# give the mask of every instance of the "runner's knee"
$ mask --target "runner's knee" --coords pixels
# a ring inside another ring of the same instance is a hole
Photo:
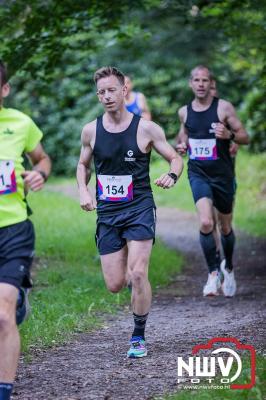
[[[225,235],[225,236],[229,234],[231,232],[232,228],[232,226],[231,221],[225,221],[221,220],[220,223],[220,228],[221,234]]]
[[[5,336],[15,325],[15,316],[7,310],[0,310],[0,333],[1,337],[3,335]]]
[[[200,221],[200,231],[204,233],[210,233],[213,229],[214,227],[214,223],[212,218],[206,217],[202,217]]]
[[[111,292],[114,293],[118,293],[124,286],[125,288],[125,282],[124,280],[121,282],[106,282],[107,289]]]
[[[232,228],[231,225],[227,225],[223,226],[221,224],[221,233],[226,236],[227,235],[231,232]]]
[[[132,284],[134,287],[138,287],[141,286],[144,281],[146,281],[147,277],[147,275],[145,271],[143,270],[133,270],[131,273],[131,280]]]

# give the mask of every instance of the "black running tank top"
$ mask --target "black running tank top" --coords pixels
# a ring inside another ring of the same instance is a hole
[[[216,123],[220,122],[217,111],[219,99],[214,97],[210,106],[207,110],[198,112],[194,111],[191,102],[187,107],[187,119],[185,125],[188,133],[189,143],[189,151],[188,174],[193,173],[202,174],[210,178],[225,179],[230,179],[234,177],[233,165],[229,150],[230,140],[223,140],[215,138],[214,128]]]
[[[112,133],[107,131],[103,125],[103,120],[102,116],[97,118],[96,133],[96,139],[93,151],[96,176],[96,188],[97,210],[97,214],[114,214],[119,213],[123,210],[136,210],[154,206],[153,196],[150,184],[149,171],[150,157],[151,153],[143,153],[139,148],[137,142],[137,133],[140,117],[134,114],[131,122],[127,129],[121,132]],[[128,200],[116,200],[125,195],[125,189],[119,184],[119,176],[132,176],[132,182],[131,189],[133,189],[133,196]],[[102,200],[104,190],[107,200]],[[109,177],[107,181],[102,179],[102,176]],[[111,196],[117,196],[116,198]]]

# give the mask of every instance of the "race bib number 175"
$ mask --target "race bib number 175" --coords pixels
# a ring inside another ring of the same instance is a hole
[[[112,201],[110,202],[121,201],[131,201],[133,198],[133,184],[131,175],[116,176],[106,175],[97,175],[97,184],[98,190],[99,200]]]
[[[189,157],[190,159],[199,160],[215,160],[218,158],[217,155],[217,150],[216,139],[193,139],[189,138],[189,144],[188,148],[189,152]]]
[[[8,194],[13,193],[17,191],[17,187],[15,173],[15,168],[14,163],[11,159],[10,161],[0,161],[0,195]]]

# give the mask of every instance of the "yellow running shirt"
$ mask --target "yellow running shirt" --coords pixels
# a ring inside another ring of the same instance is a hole
[[[24,170],[23,164],[23,153],[33,151],[42,138],[43,134],[31,119],[26,115],[18,110],[7,108],[1,108],[0,111],[0,227],[4,227],[27,220],[27,212],[24,193],[24,186],[21,174]]]

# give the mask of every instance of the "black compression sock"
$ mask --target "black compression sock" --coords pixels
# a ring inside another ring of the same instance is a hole
[[[221,234],[221,240],[225,257],[226,261],[226,266],[225,266],[230,272],[233,268],[232,260],[234,248],[235,242],[235,236],[233,230],[231,230],[231,232],[227,235],[225,235]]]
[[[216,267],[219,272],[220,270],[221,258],[220,251],[221,250],[216,250]]]
[[[203,252],[209,269],[209,273],[211,273],[216,270],[217,270],[216,259],[216,245],[215,240],[213,235],[213,231],[207,234],[203,233],[200,230],[200,241]]]
[[[133,312],[134,324],[134,330],[132,334],[132,338],[134,336],[142,337],[141,338],[145,339],[145,330],[146,322],[148,317],[148,313],[144,315],[138,315],[134,313]]]

